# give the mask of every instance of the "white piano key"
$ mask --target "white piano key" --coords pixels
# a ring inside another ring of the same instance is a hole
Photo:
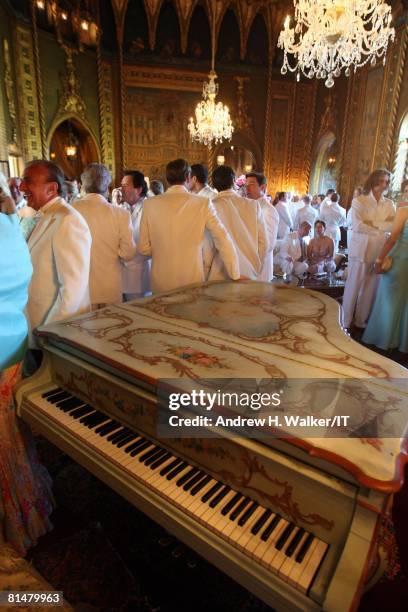
[[[287,557],[286,557],[285,553],[288,547],[299,530],[299,527],[295,527],[295,528],[287,539],[287,540],[281,549],[274,555],[269,564],[269,569],[275,573],[277,573]]]
[[[322,541],[317,541],[317,543],[313,553],[309,559],[306,566],[303,571],[301,576],[297,584],[297,588],[304,593],[307,593],[315,574],[328,547],[326,543]]]
[[[289,575],[288,574],[287,582],[293,586],[297,588],[300,579],[304,569],[306,566],[309,560],[312,556],[319,540],[315,538],[310,546],[301,563],[295,562],[295,563]]]
[[[290,574],[296,563],[296,557],[298,553],[303,545],[309,534],[305,532],[300,540],[291,557],[286,557],[284,562],[279,569],[278,573],[279,573],[280,577],[286,581],[287,581]]]
[[[260,545],[254,552],[254,558],[258,560],[260,563],[267,568],[274,557],[278,552],[275,546],[278,539],[289,523],[283,519],[281,519],[271,534],[266,542],[262,542],[264,546]]]

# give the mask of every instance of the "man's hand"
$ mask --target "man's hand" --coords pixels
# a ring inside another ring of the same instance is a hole
[[[16,213],[16,206],[14,201],[10,196],[6,195],[1,191],[0,192],[0,202],[1,212],[5,214],[12,214]]]

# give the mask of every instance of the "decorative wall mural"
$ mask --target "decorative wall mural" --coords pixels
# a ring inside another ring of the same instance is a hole
[[[207,151],[206,147],[192,143],[186,127],[193,108],[197,102],[197,94],[193,92],[181,91],[167,91],[143,88],[128,88],[126,98],[126,125],[128,166],[142,171],[150,178],[165,178],[165,166],[169,160],[181,157],[185,158],[191,163],[207,162]]]

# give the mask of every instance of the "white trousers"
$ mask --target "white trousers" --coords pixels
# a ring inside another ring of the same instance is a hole
[[[283,274],[287,274],[288,275],[293,274],[297,276],[301,276],[308,271],[308,265],[306,262],[302,262],[298,261],[292,262],[287,261],[285,258],[280,258],[280,266]]]
[[[353,323],[359,327],[366,327],[367,322],[374,300],[380,276],[374,273],[372,263],[367,263],[356,260],[349,260],[348,273],[343,298],[343,326],[348,328]]]

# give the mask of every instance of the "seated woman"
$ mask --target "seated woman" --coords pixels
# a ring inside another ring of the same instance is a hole
[[[314,225],[315,236],[310,241],[307,250],[307,258],[309,266],[309,273],[314,274],[326,272],[330,273],[335,271],[336,265],[333,259],[334,251],[334,243],[331,237],[325,236],[326,225],[324,221],[317,220]]]
[[[11,544],[19,554],[24,555],[29,547],[33,546],[38,538],[52,527],[48,518],[53,508],[53,500],[50,488],[50,478],[46,470],[38,463],[32,438],[28,429],[15,415],[12,392],[21,375],[21,365],[25,350],[28,329],[24,312],[32,270],[28,248],[19,227],[19,222],[14,202],[4,188],[0,194],[0,251],[3,255],[3,263],[0,267],[0,541],[4,540]]]

